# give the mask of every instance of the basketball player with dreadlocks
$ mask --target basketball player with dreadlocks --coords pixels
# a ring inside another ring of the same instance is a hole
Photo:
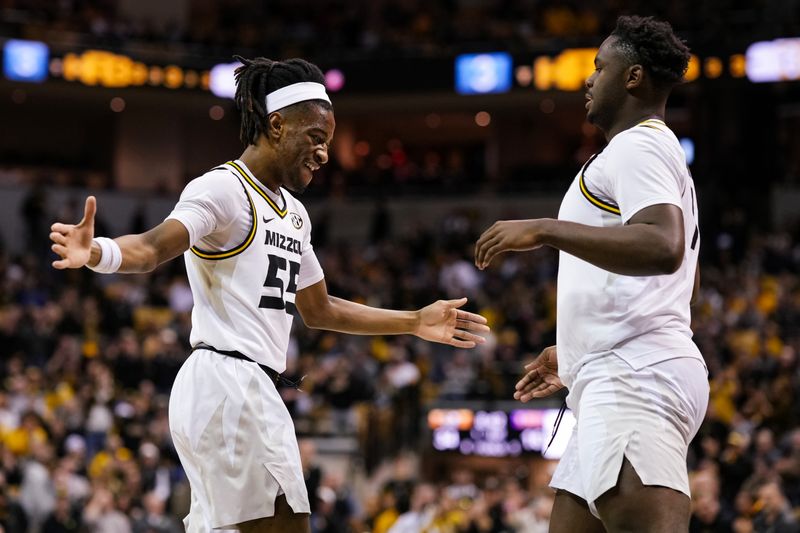
[[[609,143],[583,166],[564,197],[557,219],[498,221],[481,236],[476,246],[476,265],[484,269],[498,253],[550,246],[560,251],[557,297],[557,342],[527,366],[514,397],[523,401],[545,396],[567,386],[567,402],[578,423],[550,484],[557,491],[550,524],[551,533],[612,531],[677,533],[689,531],[690,505],[686,457],[689,444],[705,416],[709,391],[706,366],[690,335],[690,301],[697,288],[699,234],[694,186],[679,141],[664,122],[666,102],[672,87],[682,80],[691,54],[666,23],[642,17],[620,17],[615,29],[597,51],[594,73],[586,80],[587,120],[603,131]]]
[[[194,300],[191,340],[193,351],[177,375],[170,398],[169,417],[172,437],[191,486],[191,509],[185,520],[187,532],[203,532],[225,528],[249,532],[286,532],[309,531],[309,506],[293,423],[275,387],[285,384],[286,351],[295,308],[309,327],[365,335],[412,334],[424,339],[468,349],[485,340],[478,333],[489,331],[484,318],[460,309],[467,299],[436,302],[415,312],[377,309],[328,295],[323,272],[310,243],[311,225],[306,209],[291,193],[301,193],[311,181],[313,172],[328,161],[328,151],[335,127],[334,114],[319,68],[301,59],[282,61],[238,59],[244,64],[236,70],[236,102],[242,114],[241,139],[245,147],[241,156],[188,183],[173,211],[164,222],[143,234],[94,239],[95,198],[87,198],[84,218],[76,225],[57,223],[52,226],[53,251],[61,257],[52,264],[57,269],[87,267],[101,273],[136,273],[149,271],[183,253]]]

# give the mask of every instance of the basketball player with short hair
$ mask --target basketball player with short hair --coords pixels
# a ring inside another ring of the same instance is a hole
[[[603,42],[595,58],[595,72],[586,80],[588,120],[604,132],[609,144],[585,163],[564,197],[557,220],[544,219],[497,222],[481,236],[476,246],[476,264],[484,269],[498,253],[550,246],[560,250],[557,304],[557,345],[544,350],[518,383],[515,398],[525,401],[568,387],[567,405],[573,410],[578,423],[550,484],[557,490],[550,526],[550,532],[636,531],[674,533],[689,530],[690,504],[686,457],[688,446],[704,418],[709,392],[705,362],[690,337],[690,302],[697,285],[699,236],[694,185],[678,140],[663,121],[668,94],[686,72],[690,54],[667,23],[640,17],[621,17],[611,35]]]
[[[311,244],[311,224],[304,206],[290,193],[301,193],[312,179],[312,172],[326,163],[335,125],[333,110],[324,86],[324,78],[317,66],[300,59],[281,61],[238,59],[244,64],[236,70],[236,102],[242,114],[241,139],[246,149],[240,157],[210,171],[187,184],[176,207],[163,223],[144,233],[116,238],[94,238],[95,198],[87,198],[84,219],[77,225],[57,223],[52,226],[53,251],[61,257],[52,266],[60,269],[86,266],[98,272],[145,273],[183,253],[194,300],[191,339],[193,351],[178,373],[171,393],[169,418],[172,437],[191,486],[191,509],[184,522],[188,532],[205,532],[226,527],[246,532],[308,532],[310,510],[293,423],[275,387],[285,382],[286,352],[295,308],[309,327],[366,335],[413,334],[427,340],[469,349],[484,340],[478,333],[489,331],[484,318],[459,309],[467,300],[438,301],[418,311],[396,311],[373,308],[328,295],[324,275]]]

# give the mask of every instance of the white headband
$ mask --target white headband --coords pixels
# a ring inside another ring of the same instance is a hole
[[[326,93],[324,85],[316,82],[298,82],[276,90],[266,95],[266,103],[267,113],[271,113],[288,106],[300,102],[310,100],[323,100],[331,104],[330,100]]]

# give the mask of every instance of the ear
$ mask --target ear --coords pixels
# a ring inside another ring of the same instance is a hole
[[[267,137],[272,141],[277,141],[283,136],[285,128],[285,118],[280,114],[282,113],[276,111],[268,115],[268,128]]]
[[[645,75],[643,67],[639,64],[635,64],[627,68],[625,84],[627,90],[634,89],[642,85],[644,81],[644,75]]]

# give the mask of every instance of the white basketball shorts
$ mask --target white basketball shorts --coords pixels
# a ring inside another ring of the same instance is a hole
[[[285,494],[289,504],[295,513],[310,513],[310,509],[293,422],[272,380],[254,363],[229,357],[206,350],[195,350],[180,369],[173,386],[169,406],[169,421],[172,438],[191,487],[191,505],[189,515],[183,520],[187,533],[209,532],[213,529],[231,528],[238,523],[274,515],[274,503],[278,494]]]
[[[596,517],[595,500],[612,488],[616,486],[624,457],[628,459],[644,484],[664,486],[690,495],[686,459],[689,444],[697,432],[705,416],[709,395],[707,370],[703,362],[693,357],[684,357],[667,360],[636,371],[618,356],[611,353],[603,357],[591,360],[579,370],[567,399],[567,404],[577,419],[569,442],[550,483],[551,488],[565,490],[585,500]]]

